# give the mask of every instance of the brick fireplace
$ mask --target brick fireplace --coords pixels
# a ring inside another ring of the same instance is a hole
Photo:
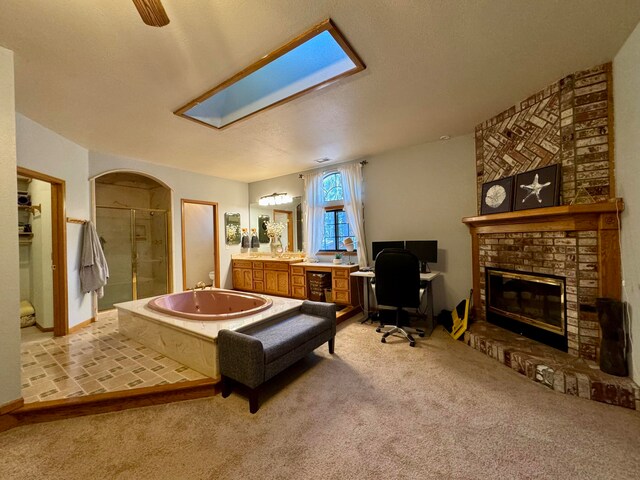
[[[640,409],[640,388],[629,379],[608,375],[597,368],[601,335],[595,303],[597,297],[621,298],[621,281],[619,235],[619,214],[625,208],[622,199],[615,197],[613,150],[613,111],[611,64],[605,64],[569,75],[476,127],[476,165],[479,215],[483,183],[550,165],[560,165],[562,180],[559,206],[463,218],[472,238],[473,301],[476,320],[465,334],[466,343],[534,381],[559,392],[634,409]],[[482,320],[487,320],[487,273],[496,270],[559,279],[564,289],[564,352]]]
[[[595,310],[595,299],[601,295],[619,299],[621,285],[618,234],[618,214],[624,207],[622,200],[614,198],[614,183],[612,123],[611,63],[569,75],[476,127],[476,165],[479,213],[481,184],[545,166],[559,164],[562,174],[560,206],[465,218],[471,232],[473,253],[474,296],[477,318],[486,319],[486,273],[488,268],[561,277],[566,288],[566,343],[569,354],[596,361],[599,353],[600,333]]]
[[[592,360],[597,360],[600,334],[595,307],[595,299],[601,296],[620,298],[621,278],[620,273],[617,211],[621,211],[624,207],[621,198],[614,201],[570,206],[562,206],[476,217],[469,217],[462,220],[469,226],[472,235],[474,300],[477,318],[486,320],[486,272],[488,268],[553,275],[564,278],[566,296],[566,331],[568,352],[573,355]]]

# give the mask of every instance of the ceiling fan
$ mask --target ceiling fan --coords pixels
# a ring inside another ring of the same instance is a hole
[[[144,23],[150,26],[159,27],[167,25],[170,21],[160,0],[132,0],[137,9]]]

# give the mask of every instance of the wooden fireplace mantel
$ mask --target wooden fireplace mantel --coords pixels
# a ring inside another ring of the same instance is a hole
[[[479,235],[488,234],[529,232],[580,231],[596,231],[598,239],[598,269],[599,275],[598,296],[621,300],[621,278],[619,225],[619,215],[624,209],[623,198],[614,198],[609,201],[591,204],[567,205],[497,214],[462,218],[462,222],[469,227],[472,239],[473,285],[474,289],[474,304],[477,309],[480,305],[480,260]]]
[[[463,217],[462,222],[477,233],[496,233],[546,231],[570,231],[608,229],[618,229],[617,214],[624,210],[624,201],[620,198],[616,198],[606,202],[590,204],[568,205],[551,207],[472,217]]]

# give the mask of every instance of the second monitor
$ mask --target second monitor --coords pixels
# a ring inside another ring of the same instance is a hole
[[[372,258],[374,262],[378,254],[383,250],[389,248],[397,248],[401,249],[405,248],[405,241],[382,241],[380,242],[372,242]]]
[[[421,263],[421,271],[425,273],[431,272],[427,263],[437,263],[437,253],[438,245],[436,240],[422,241],[411,241],[409,240],[405,242],[405,248],[415,254],[419,259]]]

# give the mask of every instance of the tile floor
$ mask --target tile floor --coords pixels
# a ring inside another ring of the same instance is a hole
[[[22,330],[21,360],[22,364],[22,392],[25,403],[45,401],[173,383],[207,378],[201,374],[120,334],[115,311],[100,314],[98,321],[69,336],[54,338],[51,333],[32,332],[31,327]]]

